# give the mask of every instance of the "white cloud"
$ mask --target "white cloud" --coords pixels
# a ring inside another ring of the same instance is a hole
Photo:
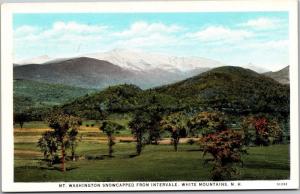
[[[114,33],[114,35],[121,37],[140,36],[147,36],[153,34],[165,34],[177,32],[181,30],[183,28],[177,25],[166,25],[162,23],[148,23],[143,21],[139,21],[134,23],[129,27],[130,28],[123,31]]]
[[[158,22],[150,23],[152,22],[139,21],[131,24],[125,29],[114,29],[113,27],[101,25],[91,25],[75,22],[65,22],[57,21],[47,28],[35,26],[22,26],[14,30],[14,43],[16,54],[16,60],[23,58],[29,58],[46,54],[52,57],[58,57],[75,56],[84,53],[89,53],[117,48],[142,49],[148,51],[171,53],[175,53],[179,55],[190,55],[201,56],[219,60],[228,64],[242,64],[252,62],[256,64],[278,63],[282,63],[287,60],[288,46],[288,42],[287,37],[281,37],[282,40],[274,40],[273,34],[269,34],[269,31],[259,31],[248,27],[255,26],[258,28],[259,24],[265,27],[267,22],[260,21],[256,23],[252,19],[242,25],[238,23],[235,28],[226,26],[207,26],[197,31],[191,31],[183,26]],[[249,26],[245,28],[246,23]]]
[[[35,33],[39,31],[39,28],[32,26],[28,25],[24,25],[20,27],[15,30],[14,33],[15,37],[20,37]]]
[[[270,40],[268,41],[258,42],[247,44],[244,46],[248,49],[261,50],[269,51],[273,52],[282,50],[287,51],[288,51],[289,45],[289,41],[287,40]]]
[[[50,28],[46,29],[40,29],[34,26],[22,26],[18,28],[14,31],[14,35],[17,42],[18,40],[23,41],[37,41],[50,40],[52,39],[53,41],[60,40],[74,41],[83,40],[89,40],[89,39],[93,40],[99,38],[101,33],[103,33],[107,28],[106,26],[96,25],[91,25],[83,24],[75,22],[64,22],[58,21],[53,24]]]
[[[94,50],[99,45],[103,44],[104,38],[107,33],[108,27],[103,25],[90,25],[82,23],[74,22],[66,22],[56,21],[52,25],[45,28],[34,26],[21,26],[14,30],[14,40],[15,56],[17,60],[24,58],[29,58],[37,56],[46,54],[52,57],[64,57],[70,55],[74,55],[79,54],[88,50]]]
[[[59,21],[54,23],[52,28],[51,30],[55,32],[64,32],[66,31],[70,33],[70,32],[81,33],[97,33],[101,32],[108,27],[104,26],[98,25],[92,25],[82,24],[75,22],[67,22],[67,23]]]
[[[169,46],[178,44],[178,38],[174,36],[169,36],[158,34],[154,34],[150,35],[150,34],[147,36],[138,36],[126,39],[122,39],[116,42],[115,41],[114,47],[119,48],[117,47],[122,47],[141,48],[158,48],[166,46]]]
[[[242,40],[254,36],[254,35],[252,32],[244,30],[237,29],[233,29],[221,26],[210,26],[200,31],[193,33],[187,35],[190,37],[195,38],[203,42],[225,41],[227,42],[234,41]]]
[[[273,29],[277,27],[281,24],[281,20],[273,18],[267,18],[261,17],[263,18],[260,18],[249,20],[247,22],[240,24],[240,26],[249,27],[257,29]]]

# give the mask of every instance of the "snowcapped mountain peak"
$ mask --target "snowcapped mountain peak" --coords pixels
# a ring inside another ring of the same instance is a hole
[[[126,69],[138,71],[146,71],[156,69],[160,69],[170,71],[177,71],[184,72],[189,71],[200,68],[211,68],[225,65],[213,60],[197,57],[181,57],[171,56],[163,54],[144,52],[140,50],[133,50],[123,49],[117,48],[110,51],[106,52],[97,53],[84,55],[84,56],[101,60],[105,60]]]
[[[214,60],[198,57],[181,57],[158,53],[147,52],[137,49],[131,49],[117,48],[109,51],[87,54],[77,56],[74,58],[83,57],[87,57],[107,61],[122,68],[133,71],[138,71],[143,72],[157,70],[161,70],[171,72],[187,72],[203,68],[213,68],[221,66],[224,66],[224,64]],[[46,55],[26,60],[20,61],[16,63],[17,65],[34,64],[45,64],[59,62],[71,58],[61,58],[53,59]]]

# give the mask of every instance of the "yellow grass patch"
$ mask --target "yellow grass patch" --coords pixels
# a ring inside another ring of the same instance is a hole
[[[41,132],[41,133],[46,131],[53,130],[50,128],[14,128],[14,132]]]
[[[42,156],[42,153],[38,151],[28,150],[23,150],[15,149],[14,152],[15,155],[20,155],[18,156],[23,155],[38,156]]]

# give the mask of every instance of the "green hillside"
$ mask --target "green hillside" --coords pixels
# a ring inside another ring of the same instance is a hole
[[[34,81],[16,79],[13,83],[14,107],[14,112],[21,112],[26,110],[39,109],[44,109],[56,105],[60,105],[83,95],[94,92],[94,90],[87,89],[76,87],[69,86],[58,84],[53,84],[45,83]]]
[[[71,102],[63,105],[61,108],[65,111],[79,116],[84,118],[95,119],[99,119],[100,110],[109,113],[126,113],[134,111],[138,109],[142,109],[147,105],[159,106],[165,109],[172,109],[178,106],[177,100],[175,98],[168,95],[158,93],[153,90],[148,90],[144,91],[135,85],[127,84],[112,86],[102,91],[88,95],[86,95]]]
[[[95,119],[99,119],[99,109],[109,113],[129,113],[147,106],[152,105],[171,112],[181,110],[191,113],[208,110],[218,110],[232,115],[266,113],[285,118],[289,117],[289,86],[281,84],[265,76],[250,70],[239,67],[233,67],[227,66],[214,69],[191,78],[172,84],[148,90],[143,90],[134,85],[126,84],[108,87],[107,89],[97,92],[87,89],[56,84],[50,84],[33,81],[23,80],[14,80],[14,106],[15,112],[23,111],[32,108],[40,112],[40,109],[51,107],[55,105],[62,105],[61,108],[70,113],[75,114],[84,118]]]
[[[173,84],[161,87],[156,89],[157,92],[169,95],[181,100],[182,103],[194,109],[217,109],[225,112],[241,114],[242,113],[279,113],[285,115],[289,114],[289,86],[280,84],[272,79],[250,70],[237,67],[225,66],[227,67],[220,67],[183,81]]]
[[[232,115],[266,113],[286,118],[289,114],[289,86],[281,84],[269,78],[250,70],[237,67],[231,67],[227,66],[214,69],[210,71],[174,84],[168,85],[153,89],[146,90],[142,90],[136,86],[127,84],[109,87],[102,91],[89,95],[84,96],[62,106],[64,110],[83,117],[93,119],[97,119],[100,109],[104,110],[110,113],[118,113],[131,112],[144,107],[151,105],[159,107],[170,112],[181,110],[191,113],[208,110],[218,110]]]

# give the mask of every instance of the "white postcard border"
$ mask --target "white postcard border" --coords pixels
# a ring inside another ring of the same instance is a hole
[[[298,98],[298,37],[297,24],[298,26],[297,0],[275,0],[230,1],[225,0],[221,1],[151,1],[107,2],[63,3],[10,3],[1,5],[1,95],[1,102],[2,168],[2,190],[6,192],[59,191],[128,191],[183,190],[235,190],[268,189],[295,189],[299,188],[299,165]],[[12,69],[13,65],[12,58],[13,54],[12,37],[12,13],[50,13],[65,12],[63,13],[92,12],[204,12],[213,12],[228,11],[232,12],[253,11],[289,11],[289,50],[290,72],[290,99],[291,103],[290,116],[291,131],[290,156],[290,180],[266,181],[233,181],[215,182],[203,181],[199,182],[193,181],[161,182],[76,182],[34,183],[14,183],[13,170],[14,141],[13,132],[13,105],[12,101],[13,97],[13,74]],[[117,186],[104,186],[114,184],[124,184]],[[153,186],[154,183],[160,184],[160,186]],[[188,186],[183,186],[184,183],[189,183]],[[167,186],[161,186],[163,182]],[[148,183],[149,187],[144,185]],[[132,184],[135,186],[127,186]],[[172,185],[176,183],[176,186]]]

